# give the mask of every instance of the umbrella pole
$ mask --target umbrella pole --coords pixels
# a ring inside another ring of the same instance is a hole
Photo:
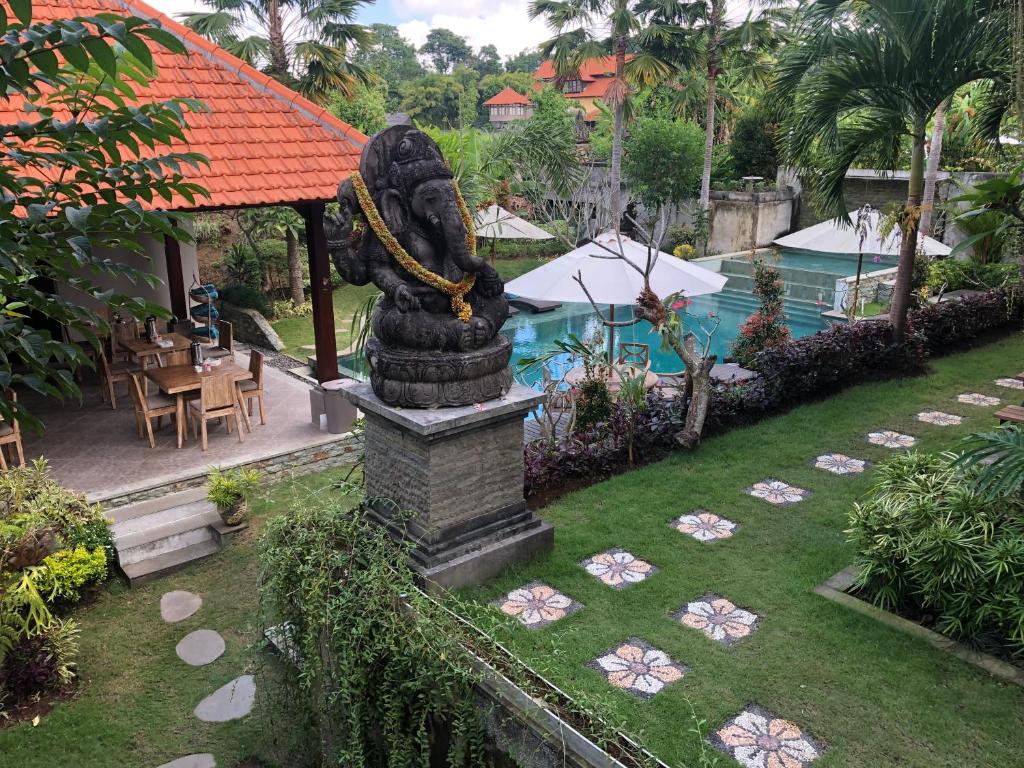
[[[608,331],[608,359],[609,371],[614,363],[614,346],[615,326],[609,326]],[[611,304],[609,307],[609,322],[615,322],[615,305]]]

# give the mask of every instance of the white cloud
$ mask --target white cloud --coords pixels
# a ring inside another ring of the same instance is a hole
[[[475,50],[487,44],[494,44],[502,58],[515,55],[526,48],[534,47],[551,36],[543,19],[530,20],[526,0],[510,0],[497,5],[477,0],[399,0],[404,5],[436,6],[445,9],[422,18],[414,18],[397,25],[401,34],[408,40],[418,46],[423,44],[430,29],[437,28],[446,28],[466,38]],[[411,15],[420,17],[414,10]]]

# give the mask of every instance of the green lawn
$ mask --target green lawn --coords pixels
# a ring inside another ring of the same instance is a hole
[[[379,290],[371,284],[366,286],[347,285],[334,290],[333,297],[336,337],[339,352],[345,349],[352,341],[350,330],[353,315],[368,298]],[[276,320],[272,325],[285,344],[285,353],[303,362],[314,352],[310,349],[302,349],[303,346],[311,346],[315,343],[311,316]],[[549,259],[539,258],[517,258],[513,259],[498,259],[497,268],[503,279],[508,281],[545,263]]]
[[[1024,747],[1024,689],[993,680],[976,668],[814,594],[812,588],[851,563],[853,554],[843,535],[849,505],[871,484],[871,472],[855,477],[834,476],[811,466],[817,455],[833,451],[878,463],[893,452],[867,443],[866,433],[885,427],[918,436],[924,450],[944,449],[968,431],[994,425],[993,409],[959,404],[955,395],[976,390],[1015,403],[1022,393],[995,386],[991,380],[1020,371],[1024,357],[1024,337],[1017,337],[935,362],[928,377],[860,387],[761,424],[709,440],[698,452],[679,455],[565,497],[541,512],[557,528],[554,554],[524,565],[467,594],[484,604],[527,582],[542,581],[584,605],[581,610],[538,630],[502,622],[498,638],[561,688],[588,701],[641,737],[643,743],[672,765],[696,766],[700,743],[691,733],[690,704],[713,730],[752,702],[804,728],[827,747],[815,768],[895,766],[997,768],[1020,765]],[[586,664],[635,635],[692,668],[684,677],[646,702],[614,688]],[[760,628],[730,647],[722,647],[700,632],[675,622],[670,614],[710,591],[762,616]],[[618,591],[597,582],[578,563],[613,546],[624,549],[661,569],[647,580]],[[704,508],[740,524],[732,539],[703,544],[668,527],[670,518]],[[789,507],[775,507],[743,491],[765,478],[776,478],[812,492],[809,498]],[[939,427],[917,421],[914,414],[930,408],[967,417],[961,426]],[[498,621],[496,609],[481,609]]]
[[[73,701],[60,704],[34,728],[26,722],[0,731],[0,765],[33,768],[72,766],[95,768],[149,768],[191,753],[212,752],[221,768],[232,768],[250,755],[271,762],[271,739],[289,732],[289,724],[268,711],[263,684],[277,664],[261,665],[269,656],[250,647],[259,636],[258,567],[256,541],[264,519],[271,513],[280,513],[303,489],[322,489],[340,475],[340,469],[278,485],[267,498],[254,502],[251,527],[234,537],[223,552],[169,576],[133,590],[116,581],[73,615],[81,624],[80,693]],[[224,723],[202,723],[191,712],[201,699],[234,677],[247,672],[257,672],[257,704],[253,714],[242,720]],[[175,646],[187,633],[202,628],[216,629],[226,639],[226,653],[210,665],[193,669],[176,657]],[[160,618],[159,603],[162,593],[178,589],[197,592],[205,601],[197,613],[180,623],[166,624]]]

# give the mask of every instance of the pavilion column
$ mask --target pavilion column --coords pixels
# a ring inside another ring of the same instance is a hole
[[[174,316],[180,320],[188,319],[188,304],[185,294],[186,293],[182,266],[180,243],[172,237],[164,236],[164,247],[167,275],[167,284],[170,297],[170,308]]]
[[[304,218],[309,267],[316,362],[316,377],[321,383],[339,378],[331,280],[331,264],[327,248],[327,241],[324,226],[325,203],[319,202],[302,206],[300,210]]]

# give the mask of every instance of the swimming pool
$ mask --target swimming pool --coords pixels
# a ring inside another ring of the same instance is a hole
[[[782,269],[801,270],[835,275],[843,277],[855,275],[857,271],[858,254],[838,254],[787,248],[781,248],[766,256],[766,260]],[[862,273],[897,267],[897,262],[886,257],[864,255],[862,269]]]

